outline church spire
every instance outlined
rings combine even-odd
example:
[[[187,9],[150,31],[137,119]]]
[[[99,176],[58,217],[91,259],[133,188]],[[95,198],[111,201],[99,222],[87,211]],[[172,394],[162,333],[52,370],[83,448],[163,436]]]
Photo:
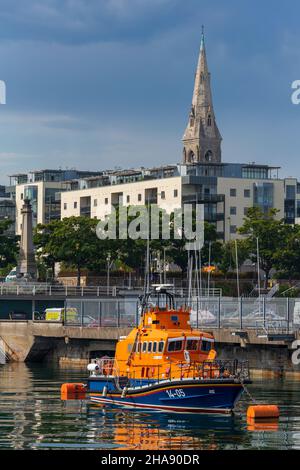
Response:
[[[204,162],[221,162],[221,142],[222,138],[218,129],[215,119],[211,92],[210,79],[210,74],[208,70],[205,45],[204,30],[202,26],[202,31],[199,58],[196,71],[194,89],[192,101],[192,105],[189,117],[189,121],[183,137],[183,145],[184,143],[183,155],[185,163]]]

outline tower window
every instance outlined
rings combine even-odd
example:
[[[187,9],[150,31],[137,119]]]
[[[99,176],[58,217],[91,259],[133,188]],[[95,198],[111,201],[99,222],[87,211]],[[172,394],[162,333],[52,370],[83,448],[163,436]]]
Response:
[[[210,126],[212,125],[212,121],[211,116],[209,113],[207,120],[207,126],[211,127]]]
[[[205,161],[209,162],[213,161],[212,160],[213,155],[211,150],[208,150],[205,155]]]
[[[193,151],[190,151],[188,156],[188,160],[190,163],[195,162],[195,155]]]

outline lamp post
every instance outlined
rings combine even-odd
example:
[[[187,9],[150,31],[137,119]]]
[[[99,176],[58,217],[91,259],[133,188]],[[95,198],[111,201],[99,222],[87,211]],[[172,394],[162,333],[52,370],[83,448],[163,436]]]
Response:
[[[109,296],[110,280],[110,276],[111,260],[111,255],[109,252],[106,259],[107,263],[107,293]]]

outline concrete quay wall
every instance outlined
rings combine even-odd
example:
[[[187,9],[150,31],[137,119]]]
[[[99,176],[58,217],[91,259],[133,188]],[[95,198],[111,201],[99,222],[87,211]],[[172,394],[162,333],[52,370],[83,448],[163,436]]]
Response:
[[[2,344],[6,345],[6,354],[11,360],[23,362],[42,361],[56,362],[67,367],[72,366],[85,367],[91,358],[106,354],[112,356],[119,336],[126,336],[129,332],[130,328],[100,327],[87,328],[85,327],[65,326],[59,323],[24,321],[0,321],[0,336]],[[229,329],[213,330],[216,342],[216,348],[220,359],[238,358],[240,360],[248,360],[251,368],[256,375],[292,375],[300,379],[300,365],[293,364],[292,357],[294,351],[291,347],[292,342],[276,341],[269,341],[265,338],[257,337],[255,330],[244,330],[241,338],[238,334],[233,335],[233,331]],[[296,335],[296,339],[300,339],[299,331]]]

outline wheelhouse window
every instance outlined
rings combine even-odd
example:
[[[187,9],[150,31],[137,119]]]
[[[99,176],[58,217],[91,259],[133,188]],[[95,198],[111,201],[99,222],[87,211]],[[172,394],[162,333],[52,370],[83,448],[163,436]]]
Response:
[[[149,342],[148,345],[148,353],[152,352],[152,342]]]
[[[163,352],[164,348],[164,341],[160,341],[158,344],[158,352]]]
[[[153,342],[153,353],[157,352],[157,342]]]
[[[205,352],[209,352],[211,350],[212,346],[212,342],[204,339],[202,339],[201,344],[201,351]]]
[[[168,347],[168,352],[173,352],[180,351],[182,350],[183,340],[181,339],[171,339],[173,340],[169,340]]]
[[[187,339],[186,344],[186,350],[191,351],[196,351],[198,348],[199,343],[199,339],[193,338],[189,339]]]
[[[147,350],[147,342],[143,342],[142,352],[146,352]]]

